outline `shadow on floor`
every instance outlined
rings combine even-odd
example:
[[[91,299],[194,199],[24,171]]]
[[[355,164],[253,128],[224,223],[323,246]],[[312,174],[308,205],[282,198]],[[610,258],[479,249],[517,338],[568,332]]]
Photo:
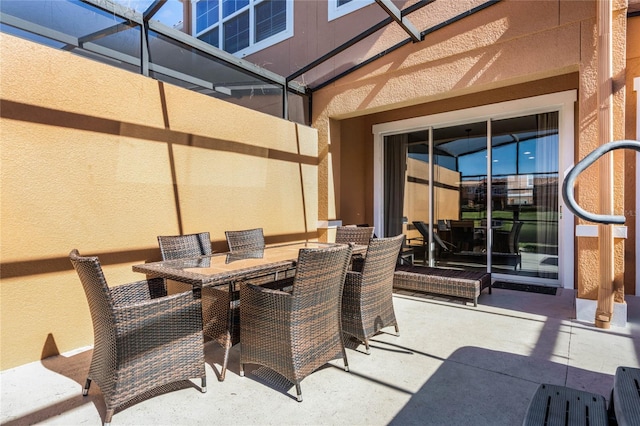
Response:
[[[455,351],[408,401],[389,424],[394,425],[457,425],[492,426],[521,424],[530,400],[538,386],[541,373],[549,383],[564,385],[566,366],[548,361],[535,360],[529,357],[475,347],[464,347]],[[569,367],[571,374],[588,376],[587,381],[606,383],[608,387],[613,387],[613,376]],[[487,360],[486,364],[479,366],[479,360]]]

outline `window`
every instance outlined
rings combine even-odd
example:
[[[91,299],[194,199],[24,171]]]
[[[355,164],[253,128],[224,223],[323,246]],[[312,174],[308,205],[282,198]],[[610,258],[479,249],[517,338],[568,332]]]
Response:
[[[263,49],[293,36],[293,1],[281,0],[198,0],[195,7],[194,32],[196,37],[216,47],[238,56],[243,56]]]
[[[361,8],[370,4],[374,2],[374,0],[328,0],[328,20],[330,21],[338,18]]]

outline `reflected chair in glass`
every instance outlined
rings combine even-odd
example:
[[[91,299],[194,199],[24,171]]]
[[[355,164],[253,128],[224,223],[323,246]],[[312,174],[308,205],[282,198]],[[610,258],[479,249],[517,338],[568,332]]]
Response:
[[[359,245],[364,245],[368,246],[370,241],[374,236],[375,227],[366,226],[340,226],[336,228],[336,234],[335,243],[344,244],[353,243]],[[355,270],[361,270],[362,264],[364,257],[362,254],[357,254],[353,256],[351,263],[350,269]]]
[[[112,287],[107,285],[98,257],[82,257],[75,248],[68,256],[80,279],[86,295],[93,324],[94,346],[88,375],[82,394],[87,395],[92,381],[96,382],[102,392],[106,406],[105,424],[109,424],[115,412],[147,393],[172,383],[201,377],[201,391],[206,393],[206,380],[200,300],[196,299],[191,291],[163,297],[153,298],[150,288],[163,281],[159,279],[144,280]]]
[[[412,221],[413,224],[416,230],[421,234],[421,238],[412,238],[411,241],[416,240],[421,243],[419,247],[413,246],[415,248],[419,248],[420,253],[423,255],[423,263],[426,264],[428,260],[428,256],[429,250],[428,251],[429,237],[429,229],[426,223],[422,221]],[[436,259],[439,260],[457,251],[456,245],[442,239],[435,231],[433,234],[433,239],[436,244]]]
[[[331,360],[343,358],[345,372],[349,369],[342,336],[341,315],[341,297],[346,272],[352,252],[351,245],[341,245],[319,249],[300,249],[295,276],[282,280],[292,282],[292,292],[276,290],[245,283],[240,284],[241,341],[240,350],[240,375],[244,376],[245,364],[258,364],[273,370],[295,385],[298,401],[302,401],[300,382],[307,376]]]
[[[393,280],[398,255],[404,241],[404,234],[393,237],[373,239],[370,244],[363,265],[362,272],[348,271],[346,276],[342,300],[342,322],[343,332],[356,338],[365,344],[366,354],[370,354],[369,339],[386,327],[395,326],[396,334],[400,333],[393,305]]]
[[[522,268],[521,253],[519,247],[519,243],[521,231],[523,225],[523,221],[517,221],[513,223],[511,230],[507,231],[497,230],[493,232],[493,239],[492,262],[496,264],[506,264],[514,267],[515,271],[519,265],[521,270]]]
[[[474,220],[453,220],[450,222],[451,232],[451,241],[455,243],[458,249],[457,251],[473,251],[475,240]]]

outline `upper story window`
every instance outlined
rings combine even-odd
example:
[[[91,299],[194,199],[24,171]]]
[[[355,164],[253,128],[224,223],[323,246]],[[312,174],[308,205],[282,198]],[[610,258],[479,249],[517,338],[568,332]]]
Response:
[[[370,4],[376,0],[328,0],[328,20],[330,21],[338,18],[361,8]]]
[[[243,56],[258,51],[293,36],[293,0],[198,0],[195,6],[194,33],[196,37],[216,47],[238,56]]]

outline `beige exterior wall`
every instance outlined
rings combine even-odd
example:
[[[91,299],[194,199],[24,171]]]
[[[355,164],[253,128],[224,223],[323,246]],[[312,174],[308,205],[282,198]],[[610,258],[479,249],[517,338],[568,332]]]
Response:
[[[636,153],[630,150],[625,151],[624,196],[624,214],[627,219],[625,224],[628,228],[628,237],[625,243],[625,252],[628,259],[625,265],[624,284],[626,294],[633,294],[635,289],[639,287],[637,282],[634,286],[634,281],[637,276],[637,269],[640,262],[640,254],[634,250],[638,239],[637,218],[640,213],[638,207],[640,188],[636,188],[636,177],[640,170],[637,170]],[[631,140],[637,139],[636,119],[638,110],[637,97],[633,90],[634,84],[634,78],[640,77],[640,15],[627,20],[627,44],[626,81],[625,138]],[[636,0],[635,4],[640,5],[640,1]]]
[[[328,168],[322,165],[320,172],[320,200],[320,217],[343,220],[354,213],[345,209],[352,193],[365,191],[364,203],[356,206],[351,202],[348,206],[373,224],[372,125],[397,120],[573,89],[577,89],[575,135],[577,160],[582,158],[598,146],[596,89],[597,57],[596,1],[514,1],[506,0],[429,35],[424,41],[403,47],[314,93],[313,102],[313,126],[318,129],[321,153],[330,142],[333,151],[339,149],[342,153],[342,171],[348,168],[350,177],[360,173],[365,177],[351,180],[328,179]],[[626,1],[614,1],[613,25],[614,139],[624,138],[626,19]],[[577,238],[575,258],[576,264],[575,284],[579,297],[596,299],[599,282],[597,239]],[[582,175],[576,191],[578,201],[586,210],[598,212],[600,191],[597,167]],[[615,155],[615,212],[620,215],[624,210],[625,174],[624,153]],[[631,258],[625,255],[625,240],[615,240],[615,270],[618,302],[622,300],[623,269],[631,267]],[[353,180],[367,182],[367,186],[360,188],[350,184]],[[348,157],[349,153],[360,153],[360,157]],[[331,197],[338,192],[340,197]]]
[[[263,227],[267,243],[317,237],[318,188],[318,151],[316,130],[266,115],[5,34],[0,34],[2,65],[0,90],[1,264],[2,280],[0,286],[1,348],[1,370],[93,344],[92,328],[87,304],[81,285],[67,257],[73,247],[85,255],[99,255],[110,286],[145,278],[131,270],[131,265],[159,259],[156,236],[210,231],[215,250],[226,250],[224,230]]]

